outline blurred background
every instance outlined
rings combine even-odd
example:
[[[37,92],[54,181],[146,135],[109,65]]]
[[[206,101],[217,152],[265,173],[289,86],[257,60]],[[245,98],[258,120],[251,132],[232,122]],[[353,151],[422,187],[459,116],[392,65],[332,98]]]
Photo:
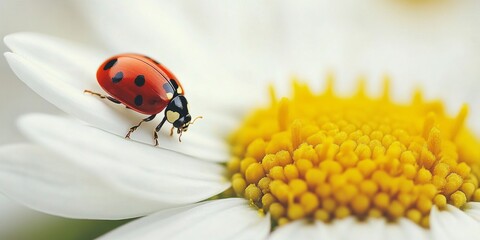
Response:
[[[360,76],[367,78],[369,92],[377,96],[384,76],[391,75],[393,95],[398,100],[407,100],[415,87],[423,87],[427,98],[443,98],[447,103],[447,110],[454,115],[464,101],[471,104],[470,125],[480,134],[480,125],[480,99],[477,93],[480,87],[480,0],[318,0],[314,1],[234,0],[124,1],[102,0],[66,1],[44,0],[0,0],[0,33],[2,37],[15,32],[32,31],[51,35],[114,53],[132,51],[160,56],[183,79],[228,78],[249,83],[263,91],[261,83],[273,81],[282,89],[292,75],[309,80],[319,89],[328,71],[336,75],[337,91],[344,93],[352,92],[356,85],[356,79]],[[124,222],[72,220],[55,217],[29,210],[0,195],[0,239],[51,239],[59,234],[65,239],[90,239]],[[28,88],[16,78],[3,57],[0,61],[0,120],[1,126],[0,145],[26,141],[16,129],[15,120],[22,114],[30,112],[62,113]],[[9,51],[4,44],[0,44],[2,52]]]

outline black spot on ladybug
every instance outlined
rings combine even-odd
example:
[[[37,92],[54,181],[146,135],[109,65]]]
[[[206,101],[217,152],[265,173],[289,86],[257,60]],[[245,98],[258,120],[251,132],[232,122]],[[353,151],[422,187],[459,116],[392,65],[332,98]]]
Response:
[[[117,72],[113,78],[112,77],[112,82],[115,83],[119,83],[123,78],[123,72]]]
[[[140,87],[144,85],[145,83],[145,79],[144,75],[138,75],[135,79],[134,81],[136,86]]]
[[[137,95],[134,100],[136,106],[139,106],[143,104],[143,99],[142,95]]]
[[[103,70],[107,70],[113,67],[116,63],[118,59],[114,58],[116,59],[113,59],[107,62],[103,68]]]

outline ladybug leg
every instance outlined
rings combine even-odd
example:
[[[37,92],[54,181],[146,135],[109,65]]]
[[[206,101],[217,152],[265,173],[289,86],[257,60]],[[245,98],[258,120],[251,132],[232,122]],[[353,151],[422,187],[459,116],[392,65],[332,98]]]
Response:
[[[153,131],[154,142],[154,146],[158,146],[158,135],[156,131]]]
[[[141,121],[136,125],[130,128],[128,133],[126,134],[125,138],[130,138],[130,134],[136,130],[143,122],[148,122],[152,120],[156,117],[156,114],[154,114],[146,118]]]
[[[165,116],[160,123],[155,129],[154,134],[153,132],[154,138],[154,145],[157,146],[158,146],[158,136],[157,132],[159,132],[162,127],[167,119]]]
[[[101,93],[97,93],[89,90],[84,90],[84,93],[88,93],[96,96],[102,99],[107,99],[117,104],[118,104],[122,103],[118,100],[112,97],[100,94]]]

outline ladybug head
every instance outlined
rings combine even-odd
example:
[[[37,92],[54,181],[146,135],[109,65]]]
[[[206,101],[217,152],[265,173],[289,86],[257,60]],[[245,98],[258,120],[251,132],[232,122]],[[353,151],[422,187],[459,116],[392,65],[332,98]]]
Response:
[[[190,124],[193,124],[192,118],[188,110],[188,103],[184,95],[176,95],[170,102],[167,106],[165,112],[165,116],[168,122],[172,124],[174,128],[177,128],[177,134],[181,134],[187,131]],[[200,116],[196,118],[201,118]],[[179,139],[180,141],[180,136]]]

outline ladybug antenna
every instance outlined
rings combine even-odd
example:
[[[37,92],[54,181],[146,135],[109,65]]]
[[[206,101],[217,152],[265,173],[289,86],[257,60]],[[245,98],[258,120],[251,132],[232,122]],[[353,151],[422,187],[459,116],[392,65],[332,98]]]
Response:
[[[197,119],[201,119],[204,117],[202,116],[197,116],[190,124],[190,126],[191,124],[192,126]]]

